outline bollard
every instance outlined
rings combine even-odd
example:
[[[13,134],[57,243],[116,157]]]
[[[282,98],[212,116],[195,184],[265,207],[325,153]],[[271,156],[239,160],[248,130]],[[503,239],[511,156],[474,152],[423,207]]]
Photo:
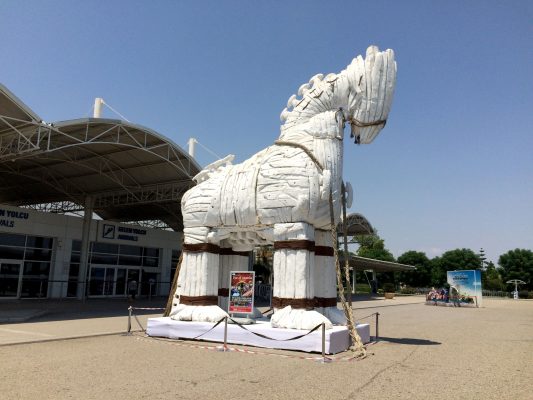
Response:
[[[228,321],[228,317],[225,317],[224,322],[225,322],[224,329],[224,339],[223,346],[219,348],[218,347],[218,351],[224,352],[228,352],[229,350],[227,346],[227,333]]]
[[[326,326],[324,322],[322,325],[321,332],[322,330],[322,357],[317,360],[318,362],[323,363],[328,363],[332,361],[332,359],[327,357],[326,356],[325,348]]]
[[[128,320],[127,335],[131,335],[131,324],[132,310],[133,310],[132,306],[129,306],[128,309]]]
[[[322,358],[325,359],[325,323],[323,323],[322,326]]]
[[[375,335],[375,341],[377,342],[379,338],[379,312],[376,312],[376,318]]]

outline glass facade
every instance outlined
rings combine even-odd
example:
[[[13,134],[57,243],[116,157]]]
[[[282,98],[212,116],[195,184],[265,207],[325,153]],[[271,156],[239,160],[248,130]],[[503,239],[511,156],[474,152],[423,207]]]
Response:
[[[0,297],[42,298],[47,296],[51,262],[52,258],[53,238],[36,236],[5,233],[0,233]]]
[[[90,244],[87,293],[90,296],[126,296],[128,283],[134,280],[138,283],[139,293],[148,295],[156,292],[156,287],[159,274],[151,270],[146,272],[144,268],[160,268],[160,249],[120,244],[93,242]],[[76,296],[78,282],[83,284],[84,278],[79,276],[81,241],[75,239],[72,243],[72,250],[69,274],[69,282],[67,296]]]

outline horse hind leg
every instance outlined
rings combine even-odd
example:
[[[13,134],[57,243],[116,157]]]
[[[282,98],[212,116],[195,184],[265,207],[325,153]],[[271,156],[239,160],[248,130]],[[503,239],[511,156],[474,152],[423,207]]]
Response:
[[[315,311],[314,280],[315,258],[314,254],[315,246],[315,230],[312,225],[302,222],[298,223],[283,223],[274,225],[274,290],[272,302],[275,311],[271,319],[271,323],[273,327],[300,329],[311,329],[320,324],[325,322],[328,329],[332,326],[331,322],[321,314]]]
[[[172,319],[185,321],[216,322],[227,315],[218,305],[218,284],[220,248],[216,242],[207,240],[211,231],[208,227],[184,228],[183,260],[178,280],[177,296],[179,301],[174,304],[170,315]]]
[[[337,308],[337,288],[335,264],[333,244],[333,240],[331,231],[315,230],[315,272],[314,276],[315,298],[316,310],[325,316],[335,325],[346,325],[346,318],[342,310]]]

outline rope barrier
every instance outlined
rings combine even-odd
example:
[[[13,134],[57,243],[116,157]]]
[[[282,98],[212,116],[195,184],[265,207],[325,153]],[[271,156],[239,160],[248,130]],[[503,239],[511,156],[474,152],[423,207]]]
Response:
[[[316,326],[306,333],[290,338],[286,339],[282,339],[272,338],[262,334],[248,330],[245,326],[239,323],[230,317],[229,318],[233,323],[237,325],[242,329],[254,335],[268,340],[279,341],[290,341],[299,339],[304,337],[310,334],[315,331],[319,328],[325,324],[322,323]]]
[[[373,313],[364,317],[360,317],[356,319],[359,320],[363,320],[372,316],[379,314],[380,313],[374,312],[376,313]]]
[[[322,363],[328,363],[334,361],[340,361],[325,356],[325,338],[326,334],[325,323],[319,324],[307,332],[290,338],[282,339],[269,337],[269,336],[249,330],[245,326],[229,316],[226,316],[218,321],[210,328],[206,331],[188,340],[196,340],[200,338],[213,330],[224,321],[225,322],[224,333],[224,340],[222,348],[218,347],[216,348],[220,351],[232,351],[227,345],[227,323],[229,319],[240,328],[258,337],[268,340],[279,342],[285,342],[297,340],[309,335],[322,327],[322,357],[318,358],[314,357],[313,359]],[[131,317],[134,317],[142,331],[146,333],[146,329],[142,325],[137,316],[132,312],[135,310],[164,310],[164,308],[146,307],[134,307],[130,306],[128,309],[128,326],[126,335],[132,335],[131,330]],[[378,321],[379,313],[375,312],[358,320],[362,320],[370,317],[374,315],[376,316],[376,334],[375,339],[378,340]],[[363,359],[360,354],[345,359],[349,361],[356,359]],[[248,352],[236,349],[232,349],[236,351]],[[270,309],[264,312],[266,313],[272,310]]]

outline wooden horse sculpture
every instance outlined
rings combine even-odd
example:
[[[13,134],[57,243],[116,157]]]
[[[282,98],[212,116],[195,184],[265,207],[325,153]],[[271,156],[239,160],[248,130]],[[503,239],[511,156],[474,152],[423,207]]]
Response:
[[[227,302],[229,270],[248,270],[248,253],[257,245],[274,244],[274,288],[272,305],[276,309],[270,323],[276,327],[309,329],[320,323],[344,323],[343,313],[336,308],[336,277],[331,234],[331,209],[335,223],[340,221],[344,128],[346,123],[351,124],[351,136],[358,144],[370,143],[384,126],[390,109],[396,78],[396,65],[392,49],[381,52],[374,45],[367,49],[365,60],[359,55],[340,74],[317,75],[299,88],[298,94],[291,97],[281,115],[281,135],[275,143],[240,164],[232,165],[230,158],[220,160],[207,167],[194,178],[199,183],[182,197],[184,232],[183,259],[170,317],[177,320],[218,321],[227,314],[217,305]]]

